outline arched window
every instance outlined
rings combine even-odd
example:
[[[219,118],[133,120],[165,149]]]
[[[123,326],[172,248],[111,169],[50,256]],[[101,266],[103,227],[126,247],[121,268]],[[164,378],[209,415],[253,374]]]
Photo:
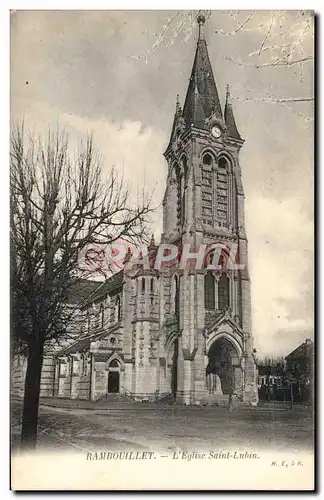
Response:
[[[100,327],[101,321],[101,308],[102,307],[98,308],[97,304],[93,304],[92,308],[93,310],[94,317],[95,323],[95,327],[98,328]]]
[[[226,169],[228,166],[228,160],[224,157],[223,156],[219,158],[218,163],[218,167],[224,169]]]
[[[213,159],[211,154],[207,153],[203,156],[202,175],[202,220],[204,224],[211,226],[213,225],[213,214],[214,210],[213,207],[213,197],[214,173],[212,167],[213,163]]]
[[[208,153],[206,153],[203,157],[203,164],[206,165],[212,166],[213,161],[212,156]]]
[[[144,293],[145,291],[145,278],[143,277],[141,281],[141,292]]]
[[[229,306],[229,279],[227,275],[226,274],[222,274],[218,284],[218,308],[223,311],[227,309]]]
[[[205,257],[204,262],[204,266],[206,269],[209,265],[213,265],[214,255],[215,251],[213,250],[210,251],[209,250]]]
[[[215,310],[215,286],[214,277],[211,271],[207,272],[204,278],[204,293],[205,309],[208,310]]]
[[[114,313],[115,319],[114,317],[115,321],[116,322],[121,320],[121,304],[120,297],[118,296],[116,297]]]
[[[223,226],[227,227],[228,223],[228,160],[224,157],[220,157],[218,161],[217,180],[217,221],[219,226]]]
[[[151,281],[150,290],[152,294],[154,291],[154,278],[151,278]]]
[[[110,368],[119,368],[119,364],[117,360],[115,359],[114,359],[110,362],[109,367]]]

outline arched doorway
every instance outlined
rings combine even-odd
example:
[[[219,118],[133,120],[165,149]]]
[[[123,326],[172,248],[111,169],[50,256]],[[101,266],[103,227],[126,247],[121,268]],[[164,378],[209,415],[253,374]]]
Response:
[[[119,393],[120,391],[120,366],[117,360],[113,359],[109,365],[108,370],[108,387],[107,392],[110,393]]]
[[[240,363],[237,351],[234,345],[227,339],[222,337],[213,343],[208,353],[208,363],[206,369],[206,384],[209,393],[220,393],[225,395],[232,394],[237,389],[240,382],[239,379],[241,372]]]

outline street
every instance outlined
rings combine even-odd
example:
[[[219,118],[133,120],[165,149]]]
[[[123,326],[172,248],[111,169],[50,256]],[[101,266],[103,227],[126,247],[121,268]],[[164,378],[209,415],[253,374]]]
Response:
[[[278,451],[311,451],[313,446],[313,419],[311,409],[297,404],[292,411],[287,405],[262,404],[256,408],[237,409],[230,413],[224,408],[210,407],[186,407],[180,406],[127,403],[117,405],[113,403],[102,405],[94,403],[43,398],[40,405],[38,435],[38,448],[90,450],[103,449],[116,450],[137,450],[144,449],[172,451],[179,450],[185,451],[194,449],[198,450],[238,448],[251,450],[274,448]],[[16,399],[12,401],[12,446],[14,450],[19,444],[20,435],[22,402]]]

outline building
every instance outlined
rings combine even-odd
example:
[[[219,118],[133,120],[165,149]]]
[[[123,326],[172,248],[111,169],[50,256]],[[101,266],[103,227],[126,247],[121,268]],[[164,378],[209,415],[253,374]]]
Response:
[[[313,369],[314,347],[313,343],[310,339],[306,339],[306,340],[289,354],[285,357],[286,367],[286,371],[297,376],[302,376],[307,377],[311,379]]]
[[[293,384],[294,399],[301,402],[309,402],[313,401],[313,391],[314,369],[314,343],[309,339],[307,339],[289,354],[285,357],[286,371]]]
[[[190,80],[183,108],[177,99],[170,140],[164,154],[168,167],[163,207],[163,231],[160,243],[172,243],[183,249],[187,244],[192,249],[199,249],[201,245],[223,244],[224,249],[221,256],[222,268],[216,271],[188,268],[181,270],[176,264],[160,271],[137,268],[127,272],[122,270],[104,283],[78,283],[85,295],[78,312],[77,337],[61,350],[49,354],[45,357],[40,394],[95,400],[109,393],[120,393],[138,400],[154,400],[172,395],[178,403],[191,404],[220,399],[234,393],[242,402],[255,404],[257,400],[257,372],[254,358],[251,319],[250,281],[248,269],[248,246],[244,218],[244,200],[239,153],[244,142],[239,133],[235,120],[229,92],[227,87],[224,111],[221,105],[204,36],[204,18],[201,14],[198,18],[199,34]],[[232,271],[225,266],[231,244],[236,244],[238,262],[245,265],[243,269]],[[149,248],[151,257],[155,255],[157,247],[153,239]],[[15,391],[22,391],[21,378],[17,377]],[[209,263],[213,255],[211,251],[208,255]]]

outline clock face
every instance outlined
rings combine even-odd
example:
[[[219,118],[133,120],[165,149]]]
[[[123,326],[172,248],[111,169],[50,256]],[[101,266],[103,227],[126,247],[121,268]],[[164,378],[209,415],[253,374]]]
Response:
[[[221,130],[218,126],[214,125],[211,130],[211,132],[213,136],[213,137],[218,138],[221,136]]]

